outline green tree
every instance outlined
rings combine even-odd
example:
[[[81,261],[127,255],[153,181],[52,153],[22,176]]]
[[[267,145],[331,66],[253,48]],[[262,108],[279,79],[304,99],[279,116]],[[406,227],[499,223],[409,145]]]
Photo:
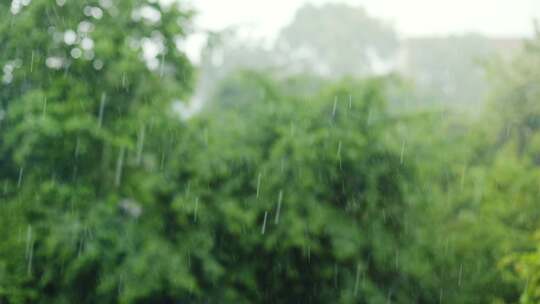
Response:
[[[493,67],[492,73],[495,86],[490,104],[490,120],[497,123],[492,131],[495,139],[494,145],[497,149],[492,177],[494,181],[491,211],[504,226],[507,236],[505,257],[499,265],[508,272],[504,273],[511,279],[518,280],[516,284],[523,290],[521,303],[537,303],[539,298],[538,237],[540,215],[537,206],[540,195],[538,188],[538,170],[540,147],[540,110],[538,103],[540,96],[539,82],[540,78],[538,71],[540,64],[540,34],[537,29],[537,37],[527,43],[524,51],[508,63],[498,65]]]
[[[397,35],[391,26],[368,15],[363,8],[342,4],[327,4],[320,6],[315,6],[308,4],[298,10],[293,21],[282,30],[278,38],[277,46],[280,51],[293,58],[291,64],[292,68],[309,71],[322,74],[326,76],[338,77],[346,75],[364,75],[372,73],[376,64],[380,64],[390,59],[397,49],[398,45]]]
[[[235,275],[217,286],[241,286],[245,293],[236,294],[249,302],[304,302],[376,303],[390,301],[401,303],[428,301],[439,296],[440,282],[422,278],[429,268],[426,256],[418,255],[418,232],[415,226],[425,202],[413,185],[417,180],[417,160],[403,153],[403,139],[397,135],[396,126],[400,119],[389,115],[385,104],[383,79],[362,82],[347,80],[325,87],[321,93],[308,97],[287,93],[286,85],[277,83],[257,73],[243,72],[226,80],[213,98],[232,102],[215,102],[203,116],[207,122],[195,130],[205,130],[202,135],[197,131],[195,136],[208,149],[203,153],[195,153],[197,161],[188,161],[195,167],[208,166],[206,177],[196,183],[208,192],[200,201],[205,203],[207,217],[220,213],[219,220],[233,220],[220,228],[216,235],[227,249],[220,256],[221,263]]]
[[[185,254],[166,240],[160,213],[167,204],[165,189],[170,186],[165,177],[169,150],[179,130],[179,123],[172,109],[173,100],[186,96],[191,86],[191,66],[183,53],[176,48],[177,41],[186,35],[190,14],[175,2],[167,6],[154,1],[133,0],[110,1],[72,1],[34,0],[30,1],[1,1],[0,6],[0,65],[3,69],[0,109],[0,181],[2,185],[0,218],[3,228],[0,235],[0,300],[10,303],[136,302],[150,299],[158,301],[186,298],[193,286],[193,278],[177,265],[186,259]]]

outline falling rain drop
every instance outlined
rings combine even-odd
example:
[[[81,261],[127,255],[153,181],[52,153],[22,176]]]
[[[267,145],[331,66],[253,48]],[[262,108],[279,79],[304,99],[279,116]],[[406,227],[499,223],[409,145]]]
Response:
[[[463,264],[460,264],[460,266],[458,278],[458,287],[462,286],[461,285],[462,277]]]
[[[260,172],[258,175],[257,184],[256,193],[256,197],[258,200],[260,192],[261,180],[262,176]]]
[[[338,102],[337,95],[334,100],[333,108],[332,113],[332,118],[335,118],[335,116],[337,108],[337,100]]]
[[[82,237],[78,242],[79,246],[78,244],[78,249],[77,256],[80,257],[83,251],[84,245],[84,240]]]
[[[265,211],[263,222],[261,230],[261,234],[265,235],[263,234],[265,234],[267,219],[268,213],[269,212]]]
[[[138,136],[137,147],[137,155],[136,160],[137,158],[137,164],[140,165],[142,160],[142,154],[144,145],[145,135],[145,125],[142,125],[139,132]]]
[[[35,52],[33,51],[31,53],[31,57],[30,70],[31,74],[33,72],[34,58]]]
[[[463,190],[465,181],[466,171],[466,166],[464,166],[461,173],[460,188],[462,190]]]
[[[339,162],[339,166],[341,170],[342,168],[342,164],[341,153],[342,145],[342,141],[339,141],[338,146],[337,153],[337,157]]]
[[[19,170],[19,174],[18,178],[17,187],[20,187],[22,183],[22,181],[24,169],[22,166]]]
[[[162,151],[161,155],[160,164],[160,170],[161,172],[164,168],[165,156],[165,151]]]
[[[122,77],[121,84],[122,88],[124,88],[125,89],[127,85],[127,81],[126,74],[125,71],[123,74],[122,72]]]
[[[405,142],[404,140],[401,147],[400,158],[400,164],[403,164],[403,161],[405,149]]]
[[[197,197],[195,201],[194,217],[194,223],[198,222],[197,221],[198,206],[199,204],[199,198]]]
[[[361,269],[359,264],[357,264],[356,270],[356,274],[354,288],[354,296],[357,296],[358,292],[358,287],[360,276]]]
[[[30,276],[32,272],[33,253],[34,247],[34,243],[32,233],[32,228],[30,224],[27,229],[26,250],[25,254],[27,261],[27,274]]]
[[[101,127],[102,125],[104,112],[106,99],[106,93],[102,93],[101,98],[99,111],[98,122],[98,126]]]
[[[25,257],[28,258],[29,256],[30,247],[32,239],[32,227],[30,224],[27,228],[26,241],[26,246]]]
[[[280,190],[278,196],[278,201],[276,213],[275,220],[275,221],[276,226],[279,222],[279,219],[280,215],[282,200],[283,196],[283,192],[284,191]]]

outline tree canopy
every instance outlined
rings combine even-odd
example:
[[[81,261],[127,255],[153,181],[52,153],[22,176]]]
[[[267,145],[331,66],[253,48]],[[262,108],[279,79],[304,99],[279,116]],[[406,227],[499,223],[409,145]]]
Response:
[[[307,46],[336,77],[323,77],[315,71],[293,74],[232,68],[218,78],[215,88],[205,93],[209,101],[201,111],[185,119],[176,109],[179,102],[192,97],[196,71],[180,47],[192,30],[192,12],[181,3],[144,0],[31,0],[0,2],[0,64],[2,71],[0,102],[0,303],[474,303],[537,303],[540,289],[538,231],[538,145],[540,34],[512,62],[494,61],[486,70],[493,80],[485,111],[471,118],[445,108],[401,108],[413,96],[398,76],[364,76],[372,49],[383,59],[395,48],[395,32],[360,9],[351,11],[341,4],[301,8],[292,24],[282,32],[283,43],[299,52]],[[351,35],[335,36],[329,29],[346,29]],[[347,56],[359,56],[358,66],[346,61]]]

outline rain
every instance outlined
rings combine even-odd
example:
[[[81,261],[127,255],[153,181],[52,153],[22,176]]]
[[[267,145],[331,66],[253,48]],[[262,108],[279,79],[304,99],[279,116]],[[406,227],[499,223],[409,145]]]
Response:
[[[260,0],[211,1],[207,0],[0,0],[0,303],[494,303],[540,303],[540,72],[540,3],[534,0],[488,1]]]

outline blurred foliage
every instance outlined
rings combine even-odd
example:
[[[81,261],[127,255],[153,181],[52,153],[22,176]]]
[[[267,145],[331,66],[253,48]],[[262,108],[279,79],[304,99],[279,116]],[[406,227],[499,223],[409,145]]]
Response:
[[[487,86],[483,62],[487,61],[493,57],[497,57],[498,51],[493,40],[478,34],[467,34],[444,37],[433,37],[410,39],[404,41],[402,46],[403,50],[403,62],[401,67],[402,73],[413,79],[420,92],[416,98],[423,103],[437,103],[441,105],[470,108],[475,112],[479,112],[484,99]]]
[[[293,64],[297,69],[334,77],[368,75],[376,70],[375,63],[389,59],[398,49],[398,37],[392,26],[368,15],[366,11],[361,7],[338,3],[329,3],[321,6],[306,4],[297,11],[293,21],[280,32],[277,44],[279,49],[284,52],[293,53],[295,60]]]
[[[178,46],[190,31],[191,12],[181,4],[141,0],[97,1],[19,0],[0,3],[0,64],[3,74],[0,95],[0,303],[459,303],[537,303],[540,299],[538,172],[540,142],[538,120],[540,36],[511,62],[492,62],[488,69],[493,85],[487,108],[481,115],[470,117],[447,108],[415,108],[414,85],[395,75],[331,80],[312,73],[291,74],[230,69],[206,95],[209,101],[200,113],[182,121],[174,103],[191,95],[193,68]],[[392,46],[393,33],[388,32],[381,47]],[[375,30],[387,30],[383,25],[373,23]],[[350,12],[367,18],[363,11]]]

